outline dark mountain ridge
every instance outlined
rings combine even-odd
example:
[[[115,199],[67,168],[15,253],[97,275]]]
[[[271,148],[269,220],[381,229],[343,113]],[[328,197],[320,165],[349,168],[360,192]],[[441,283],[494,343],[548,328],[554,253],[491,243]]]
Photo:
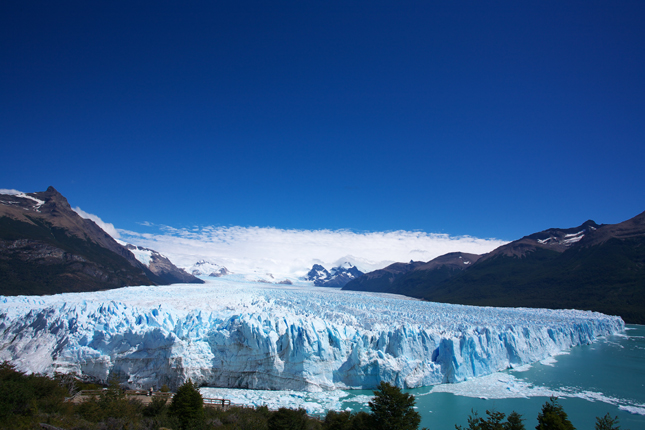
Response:
[[[52,294],[66,292],[92,291],[138,285],[168,284],[168,282],[137,260],[131,252],[121,245],[92,221],[79,216],[60,193],[50,186],[46,191],[26,194],[0,194],[0,294],[7,295]]]
[[[375,271],[347,284],[344,289],[356,289],[403,294],[432,301],[460,304],[489,306],[567,308],[590,310],[621,316],[628,323],[645,323],[645,212],[620,224],[599,225],[590,220],[578,227],[563,229],[554,228],[535,233],[504,245],[476,259],[462,271],[440,262],[455,258],[450,254],[438,258],[394,278],[385,290],[382,282],[368,280],[379,279]]]

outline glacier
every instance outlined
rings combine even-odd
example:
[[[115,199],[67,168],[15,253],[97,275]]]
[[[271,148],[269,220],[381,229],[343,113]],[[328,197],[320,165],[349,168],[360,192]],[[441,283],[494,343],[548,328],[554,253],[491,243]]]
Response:
[[[207,279],[205,284],[130,287],[107,291],[39,296],[0,297],[0,361],[9,361],[21,371],[46,374],[71,373],[84,378],[102,381],[115,377],[133,388],[159,387],[164,383],[174,389],[190,378],[200,386],[317,392],[344,389],[373,389],[382,381],[409,388],[459,382],[540,361],[577,345],[588,344],[603,336],[623,332],[625,325],[621,318],[588,311],[476,307],[426,302],[395,295],[345,291],[301,285],[281,286],[246,282],[242,277],[230,276]]]

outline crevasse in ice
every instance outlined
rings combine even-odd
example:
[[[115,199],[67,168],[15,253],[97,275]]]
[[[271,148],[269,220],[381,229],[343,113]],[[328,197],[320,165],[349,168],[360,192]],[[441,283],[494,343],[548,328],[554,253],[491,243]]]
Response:
[[[398,296],[351,292],[305,286],[281,287],[220,279],[203,285],[183,284],[160,287],[133,287],[101,292],[29,297],[0,297],[0,361],[9,360],[22,371],[52,374],[56,372],[72,373],[104,381],[114,376],[134,387],[169,385],[174,388],[190,378],[197,384],[218,387],[312,391],[352,388],[372,389],[384,380],[405,388],[457,382],[537,361],[574,346],[592,342],[598,337],[622,331],[625,323],[619,318],[586,311],[474,307],[423,302]]]

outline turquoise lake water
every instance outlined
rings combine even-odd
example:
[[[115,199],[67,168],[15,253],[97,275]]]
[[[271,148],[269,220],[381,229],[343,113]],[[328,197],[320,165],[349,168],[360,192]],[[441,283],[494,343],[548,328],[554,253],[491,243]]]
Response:
[[[577,430],[595,429],[596,417],[609,413],[612,417],[619,416],[621,430],[645,430],[645,326],[630,325],[625,333],[600,339],[594,344],[576,347],[558,356],[518,369],[506,371],[456,384],[447,384],[405,391],[416,396],[417,410],[422,418],[421,427],[427,427],[431,430],[455,430],[455,424],[466,426],[468,416],[472,410],[478,411],[480,416],[485,416],[485,410],[494,410],[508,414],[515,410],[523,416],[526,430],[534,429],[542,405],[555,395]],[[206,397],[231,399],[234,404],[257,405],[268,405],[272,410],[280,407],[305,408],[310,414],[323,415],[328,409],[341,410],[348,409],[369,411],[367,403],[373,394],[371,390],[338,391],[315,393],[284,391],[269,391],[211,388],[201,388],[202,394]]]
[[[596,417],[609,413],[619,417],[621,429],[645,430],[645,326],[630,325],[624,335],[617,335],[602,339],[591,345],[577,347],[542,364],[538,363],[519,371],[508,371],[464,383],[406,391],[416,396],[418,411],[422,417],[421,427],[425,426],[432,430],[454,429],[455,423],[466,427],[468,415],[472,409],[478,411],[480,416],[485,416],[485,410],[496,410],[507,414],[514,410],[523,415],[526,429],[534,429],[537,424],[537,415],[550,395],[556,395],[572,423],[579,430],[595,428]],[[342,404],[355,410],[366,409],[365,404],[346,402]],[[369,391],[351,391],[352,395],[369,395]]]

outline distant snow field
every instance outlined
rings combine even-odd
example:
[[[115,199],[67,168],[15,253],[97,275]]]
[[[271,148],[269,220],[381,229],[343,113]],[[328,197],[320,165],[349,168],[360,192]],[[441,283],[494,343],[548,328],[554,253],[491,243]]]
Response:
[[[247,282],[235,275],[210,279],[203,285],[185,284],[134,287],[98,292],[29,297],[0,297],[0,361],[9,360],[23,371],[44,373],[65,372],[105,381],[113,375],[135,387],[170,385],[176,387],[190,378],[199,385],[211,387],[328,392],[352,388],[373,389],[383,380],[407,388],[463,381],[544,360],[576,345],[591,343],[599,337],[624,331],[624,322],[618,317],[581,311],[473,307],[424,302],[393,295],[343,291],[306,285],[280,286]],[[326,397],[338,403],[340,394]]]

